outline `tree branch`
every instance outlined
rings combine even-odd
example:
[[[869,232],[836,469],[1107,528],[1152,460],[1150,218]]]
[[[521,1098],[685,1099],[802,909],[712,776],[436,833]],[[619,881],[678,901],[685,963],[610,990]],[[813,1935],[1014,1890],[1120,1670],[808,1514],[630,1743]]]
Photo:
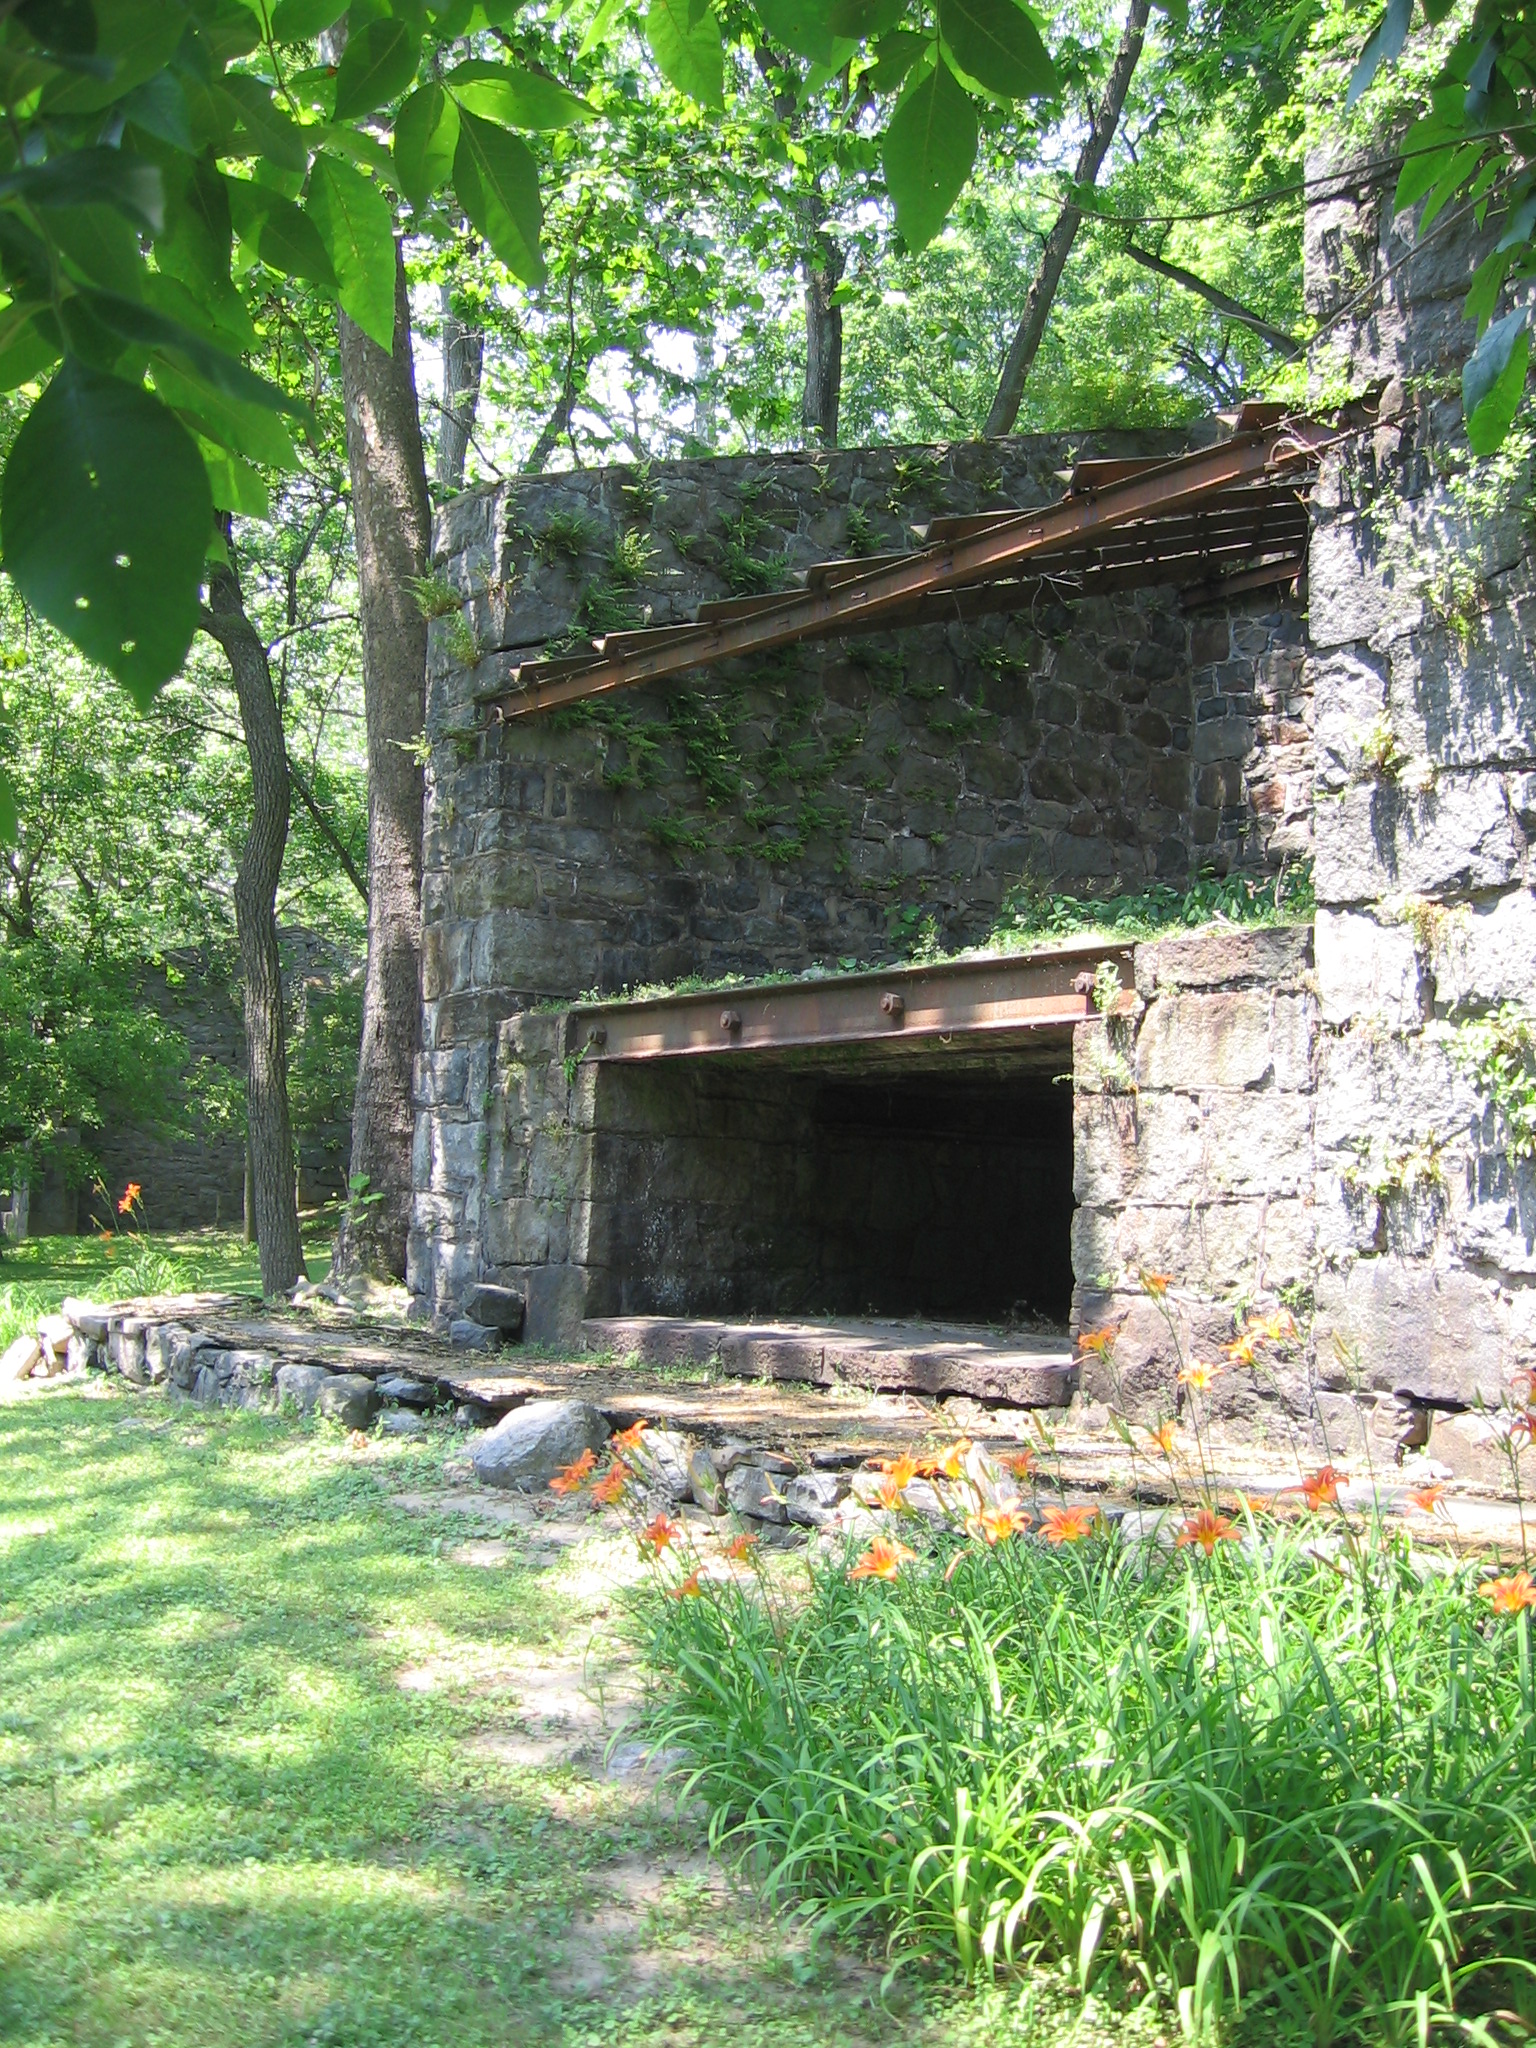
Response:
[[[1128,242],[1125,251],[1132,259],[1155,273],[1206,300],[1227,318],[1251,330],[1284,357],[1293,358],[1302,353],[1302,345],[1293,337],[1192,272]]]
[[[325,844],[330,847],[364,905],[368,903],[367,885],[351,854],[326,816],[307,780],[294,763],[291,754],[288,760],[290,780],[295,791]]]

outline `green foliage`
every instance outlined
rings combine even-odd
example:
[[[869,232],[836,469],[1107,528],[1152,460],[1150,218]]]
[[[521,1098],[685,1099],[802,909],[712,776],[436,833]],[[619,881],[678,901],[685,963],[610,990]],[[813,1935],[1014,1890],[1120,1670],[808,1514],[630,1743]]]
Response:
[[[965,1484],[952,1489],[951,1526],[930,1537],[914,1515],[896,1524],[913,1550],[863,1585],[850,1578],[851,1556],[812,1567],[806,1591],[776,1596],[771,1581],[710,1580],[690,1599],[658,1584],[644,1611],[652,1660],[664,1676],[647,1732],[684,1752],[687,1785],[710,1809],[712,1839],[841,1933],[884,1939],[894,1957],[983,1979],[1025,1960],[1050,1964],[1111,2000],[1142,1994],[1190,2041],[1389,2041],[1475,2030],[1499,2010],[1526,2030],[1536,2012],[1527,1961],[1536,1932],[1536,1866],[1525,1787],[1536,1737],[1529,1613],[1501,1617],[1475,1596],[1476,1565],[1445,1565],[1378,1527],[1229,1519],[1177,1482],[1164,1538],[1122,1542],[1087,1510],[1050,1544],[984,1518]],[[1059,1509],[1043,1488],[1020,1505],[1037,1525]],[[1208,1517],[1208,1554],[1191,1534]]]
[[[440,574],[434,572],[410,580],[410,593],[423,618],[430,620],[447,616],[461,609],[462,601],[460,593]]]
[[[345,1130],[351,1120],[362,1031],[363,976],[360,969],[328,980],[316,977],[307,981],[302,990],[299,1011],[290,1039],[288,1086],[291,1120],[296,1136],[331,1134]]]
[[[600,528],[595,521],[580,513],[566,513],[557,511],[550,514],[536,538],[536,546],[539,552],[549,557],[562,555],[573,561],[592,551],[600,535]]]
[[[1164,883],[1097,899],[1052,893],[1028,881],[1010,894],[990,943],[1015,948],[1045,939],[1097,932],[1139,939],[1178,929],[1195,929],[1218,921],[1247,926],[1308,922],[1316,910],[1309,862],[1285,867],[1275,879],[1247,874],[1202,877],[1184,891]]]
[[[1502,1137],[1512,1158],[1536,1158],[1536,1016],[1519,1004],[1505,1003],[1484,1016],[1456,1026],[1448,1042],[1453,1059],[1486,1096],[1499,1117]]]

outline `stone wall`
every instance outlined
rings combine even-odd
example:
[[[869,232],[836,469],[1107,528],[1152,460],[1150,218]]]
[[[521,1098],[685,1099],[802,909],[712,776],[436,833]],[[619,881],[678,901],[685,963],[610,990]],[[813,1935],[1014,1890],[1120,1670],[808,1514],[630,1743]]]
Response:
[[[898,957],[922,934],[953,948],[986,935],[1018,884],[1100,894],[1242,866],[1265,872],[1310,850],[1311,735],[1299,611],[1287,604],[1186,615],[1167,590],[1081,603],[1041,603],[1027,614],[812,646],[709,674],[695,688],[635,693],[485,731],[480,702],[524,655],[566,632],[688,617],[698,602],[773,584],[830,555],[912,545],[911,527],[936,514],[1052,501],[1076,456],[1176,452],[1189,436],[1131,434],[677,464],[534,479],[453,500],[438,525],[437,573],[463,606],[433,624],[430,658],[417,1214],[410,1283],[428,1311],[442,1316],[494,1253],[481,1234],[498,1027],[537,1001],[702,975],[757,974]]]
[[[1536,604],[1529,519],[1530,439],[1519,435],[1498,462],[1476,463],[1461,429],[1460,367],[1474,340],[1460,305],[1483,238],[1440,234],[1420,242],[1414,215],[1392,218],[1375,199],[1314,207],[1306,236],[1309,309],[1326,318],[1343,302],[1347,270],[1384,279],[1376,311],[1347,325],[1343,341],[1356,387],[1380,389],[1378,426],[1328,458],[1317,494],[1310,572],[1309,671],[1317,715],[1316,967],[1320,1017],[1316,1102],[1317,1359],[1356,1346],[1376,1378],[1466,1399],[1536,1360],[1536,1163],[1511,1157],[1508,1127],[1463,1062],[1469,1023],[1503,1003],[1536,998]]]

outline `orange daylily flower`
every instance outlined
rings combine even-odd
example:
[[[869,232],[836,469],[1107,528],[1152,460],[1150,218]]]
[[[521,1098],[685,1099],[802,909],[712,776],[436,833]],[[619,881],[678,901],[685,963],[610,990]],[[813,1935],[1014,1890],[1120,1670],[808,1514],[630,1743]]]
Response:
[[[918,1469],[916,1460],[905,1454],[895,1460],[884,1462],[884,1474],[879,1487],[879,1495],[882,1506],[889,1510],[897,1507],[906,1489],[917,1475]]]
[[[621,1456],[638,1448],[642,1437],[649,1427],[647,1420],[640,1419],[624,1430],[615,1434],[611,1440],[611,1449]]]
[[[1348,1475],[1328,1463],[1304,1479],[1300,1488],[1309,1508],[1315,1512],[1327,1505],[1337,1505],[1339,1484],[1347,1480]]]
[[[593,1500],[603,1506],[613,1505],[620,1499],[633,1476],[627,1465],[620,1459],[615,1459],[603,1477],[592,1485],[591,1494]]]
[[[916,1553],[903,1544],[881,1537],[875,1537],[865,1553],[850,1569],[849,1576],[852,1580],[875,1578],[889,1581],[896,1579],[903,1564],[913,1559]]]
[[[1503,1577],[1481,1584],[1477,1589],[1480,1596],[1489,1600],[1496,1614],[1515,1614],[1524,1609],[1536,1608],[1536,1582],[1529,1571],[1523,1570],[1510,1577]]]
[[[744,1532],[735,1537],[725,1548],[725,1556],[737,1562],[747,1560],[759,1545],[759,1539],[756,1535]]]
[[[1445,1484],[1437,1482],[1425,1486],[1409,1493],[1407,1497],[1409,1504],[1421,1512],[1432,1514],[1439,1508],[1446,1491]]]
[[[1001,1456],[999,1462],[1017,1477],[1022,1479],[1031,1477],[1035,1471],[1037,1462],[1034,1453],[1026,1448],[1019,1451]]]
[[[1173,1279],[1173,1275],[1153,1271],[1143,1268],[1139,1272],[1139,1278],[1144,1291],[1156,1301],[1164,1298]]]
[[[117,1204],[118,1214],[127,1214],[141,1197],[142,1191],[140,1184],[131,1181],[127,1184],[124,1194]]]
[[[1214,1379],[1222,1369],[1219,1365],[1212,1365],[1193,1360],[1177,1374],[1178,1382],[1196,1392],[1203,1393],[1209,1391]]]
[[[1048,1544],[1057,1545],[1076,1543],[1090,1535],[1099,1519],[1099,1509],[1090,1502],[1068,1507],[1048,1506],[1042,1511],[1040,1535]]]
[[[1082,1332],[1077,1336],[1078,1349],[1103,1356],[1112,1348],[1118,1334],[1117,1326],[1107,1325],[1095,1330]]]
[[[1172,1420],[1166,1420],[1155,1429],[1149,1430],[1148,1434],[1153,1445],[1166,1457],[1171,1458],[1176,1448],[1178,1435],[1177,1426]]]
[[[1230,1363],[1242,1365],[1252,1365],[1255,1360],[1255,1347],[1259,1333],[1245,1331],[1234,1342],[1221,1346],[1223,1354]]]
[[[560,1495],[566,1495],[579,1491],[596,1466],[595,1453],[589,1448],[554,1476],[549,1483],[550,1489]]]
[[[921,1476],[946,1478],[952,1481],[959,1481],[964,1476],[962,1460],[971,1447],[969,1439],[960,1439],[940,1452],[927,1456],[917,1461],[917,1473]]]
[[[680,1538],[684,1534],[681,1526],[663,1511],[658,1513],[640,1534],[639,1541],[643,1550],[648,1549],[658,1554]]]
[[[1176,1547],[1198,1544],[1209,1558],[1219,1541],[1240,1540],[1242,1532],[1230,1518],[1204,1507],[1186,1520],[1176,1538]]]
[[[968,1534],[981,1537],[989,1547],[1026,1531],[1030,1525],[1030,1515],[1012,1506],[984,1507],[979,1513],[967,1517],[966,1528]]]
[[[676,1587],[669,1590],[668,1597],[678,1600],[701,1596],[700,1571],[696,1568]]]

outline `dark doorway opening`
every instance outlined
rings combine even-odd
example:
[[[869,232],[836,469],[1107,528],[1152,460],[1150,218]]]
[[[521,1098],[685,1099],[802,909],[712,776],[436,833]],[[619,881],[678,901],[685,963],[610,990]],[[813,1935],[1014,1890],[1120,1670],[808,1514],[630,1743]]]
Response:
[[[1065,1325],[1071,1301],[1072,1125],[1069,1039],[1041,1033],[1025,1047],[969,1056],[960,1050],[898,1058],[842,1055],[836,1064],[768,1053],[605,1066],[597,1089],[589,1250],[588,1315],[916,1318],[1034,1328]]]

